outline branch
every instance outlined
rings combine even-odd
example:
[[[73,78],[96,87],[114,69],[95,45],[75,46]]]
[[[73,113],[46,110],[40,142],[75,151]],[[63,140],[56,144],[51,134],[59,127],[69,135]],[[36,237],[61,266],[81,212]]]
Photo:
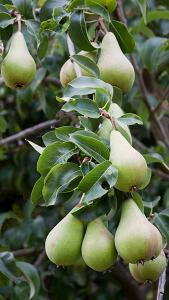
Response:
[[[163,300],[164,292],[165,285],[166,281],[166,267],[165,269],[161,276],[159,280],[158,289],[157,296],[157,300]]]
[[[158,104],[153,111],[153,113],[156,113],[159,109],[163,103],[169,95],[169,85],[164,91],[164,92]]]
[[[39,265],[41,265],[41,264],[46,256],[46,254],[45,250],[43,250],[38,257],[34,264],[37,268]]]
[[[61,85],[60,80],[50,77],[46,77],[44,80],[44,83],[48,85],[48,84],[52,84],[59,88],[61,87]]]
[[[22,249],[16,250],[12,252],[15,257],[22,256],[30,255],[37,251],[37,249],[33,248],[29,248],[25,249]]]
[[[6,138],[0,140],[0,145],[6,145],[13,142],[23,139],[40,131],[46,129],[60,124],[60,121],[58,120],[48,120],[50,121],[46,121],[29,128],[26,129]]]

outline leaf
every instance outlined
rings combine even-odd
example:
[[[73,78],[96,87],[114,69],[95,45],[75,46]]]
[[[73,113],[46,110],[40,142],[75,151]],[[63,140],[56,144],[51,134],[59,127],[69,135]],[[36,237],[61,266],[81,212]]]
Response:
[[[76,153],[77,153],[77,149],[76,149],[75,145],[69,142],[59,142],[57,141],[53,143],[48,145],[43,151],[38,160],[37,165],[37,171],[42,175],[46,175],[55,164],[67,162],[68,159]]]
[[[13,254],[9,252],[4,252],[0,253],[0,272],[3,274],[12,281],[18,284],[21,282],[21,278],[15,275],[17,274],[16,269],[15,260]]]
[[[137,0],[137,2],[140,8],[140,10],[142,14],[144,21],[145,25],[147,22],[147,15],[146,17],[147,13],[147,2],[149,1],[145,0]]]
[[[78,189],[84,193],[83,202],[87,202],[88,203],[98,198],[100,198],[107,193],[110,188],[114,186],[117,180],[118,174],[118,170],[114,167],[112,166],[111,162],[107,161],[106,161],[98,165],[87,174],[80,182],[78,186]],[[104,188],[104,183],[105,185],[108,188]]]
[[[147,163],[147,164],[156,163],[162,163],[164,162],[163,158],[160,154],[156,153],[150,153],[152,154],[147,154],[143,155]]]
[[[43,198],[42,191],[44,183],[44,180],[41,176],[36,182],[34,185],[34,186],[31,193],[31,200],[34,205],[36,205],[42,203],[43,203]]]
[[[40,288],[40,278],[36,268],[32,265],[28,263],[19,261],[18,262],[17,260],[16,265],[23,273],[24,274],[27,281],[30,287],[30,292],[29,299],[33,299],[32,298],[37,296],[39,292]]]
[[[80,99],[74,99],[68,100],[70,101],[63,105],[62,110],[68,112],[75,111],[85,116],[87,116],[91,118],[99,118],[100,116],[99,108],[98,107],[96,103],[90,99],[87,99],[84,98]]]
[[[64,126],[62,127],[56,128],[55,131],[55,135],[57,138],[58,139],[62,141],[66,141],[65,142],[70,140],[70,134],[72,134],[73,133],[81,130],[81,128],[77,128],[72,126]]]
[[[19,220],[19,219],[12,211],[8,211],[8,212],[1,213],[0,216],[0,232],[2,229],[2,227],[5,221],[9,219],[14,219]]]
[[[74,190],[75,189],[77,185],[77,181],[79,181],[82,176],[82,173],[78,165],[69,162],[69,163],[62,164],[58,164],[52,168],[48,174],[45,178],[43,190],[42,192],[47,206],[49,205],[53,205],[57,203],[57,198],[58,194],[64,191],[65,191],[69,192]]]
[[[0,12],[0,28],[5,28],[11,24],[15,23],[14,22],[14,18],[11,18],[10,14],[4,12]]]
[[[87,6],[88,10],[98,15],[103,17],[103,19],[109,23],[110,22],[110,18],[109,14],[103,4],[98,0],[85,0],[85,5]],[[109,2],[105,4],[108,4],[107,7],[110,12],[112,12],[115,7],[114,2],[116,1],[112,0],[111,1],[107,1]]]
[[[48,132],[43,135],[42,137],[44,145],[46,146],[52,143],[57,141],[58,140],[55,134],[55,130],[52,130]]]
[[[29,0],[12,0],[13,3],[16,7],[19,12],[27,19],[31,19],[32,18],[33,20],[32,2]]]
[[[71,60],[72,58],[77,64],[90,74],[89,75],[89,76],[93,76],[99,78],[100,76],[100,72],[98,67],[94,61],[89,58],[82,55],[75,55],[71,56]]]
[[[135,46],[135,42],[131,34],[130,34],[126,25],[118,21],[112,20],[112,21],[110,25],[110,31],[112,31],[115,35],[123,52],[126,53],[130,53],[134,51]]]
[[[143,214],[144,212],[144,203],[141,196],[138,192],[132,192],[131,194],[133,199],[136,203],[139,208],[142,212]]]
[[[38,153],[42,154],[42,153],[45,148],[38,145],[26,139],[26,140]]]
[[[39,58],[42,59],[44,58],[48,50],[48,40],[47,36],[44,35],[41,40],[38,48],[37,53]]]
[[[146,208],[150,208],[151,212],[152,212],[154,207],[158,206],[159,202],[161,199],[160,195],[159,197],[158,195],[155,199],[155,200],[148,202],[149,201],[144,201],[144,205]]]
[[[117,119],[119,123],[120,122],[121,122],[127,125],[132,125],[137,124],[142,125],[143,123],[142,119],[140,119],[142,118],[138,116],[135,114],[131,113],[127,113],[121,116],[121,117]]]
[[[71,134],[71,138],[70,140],[78,146],[84,153],[90,157],[93,157],[96,161],[100,163],[104,161],[109,159],[109,150],[107,146],[101,141],[100,140],[90,136],[85,136],[82,132],[78,133]]]
[[[0,115],[0,133],[4,133],[7,129],[8,127],[8,125],[4,117]]]
[[[154,221],[153,219],[155,225],[158,227],[161,233],[165,238],[167,242],[168,246],[169,244],[169,229],[168,231],[169,225],[169,208],[166,209],[162,211],[158,214],[156,212],[155,216]]]
[[[94,48],[88,38],[87,31],[84,16],[83,12],[79,12],[81,13],[74,13],[71,18],[70,20],[69,33],[70,37],[75,45],[80,49],[83,50],[87,51],[91,51],[95,50],[95,46]]]
[[[66,4],[67,0],[47,0],[43,6],[42,7],[40,13],[40,20],[41,22],[45,20],[51,19],[55,8],[63,7]]]

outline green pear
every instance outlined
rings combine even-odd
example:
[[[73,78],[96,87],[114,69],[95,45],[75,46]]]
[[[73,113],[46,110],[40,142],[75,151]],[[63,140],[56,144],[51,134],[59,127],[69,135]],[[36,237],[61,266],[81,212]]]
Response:
[[[161,251],[163,246],[163,242],[162,237],[158,229],[151,223],[147,220],[146,216],[142,213],[133,199],[130,199],[123,202],[122,207],[122,212],[120,222],[117,229],[115,236],[115,245],[118,253],[126,262],[134,264],[140,262],[147,261],[158,256]]]
[[[30,83],[34,78],[36,74],[36,65],[34,60],[30,54],[27,47],[23,34],[21,32],[17,32],[13,35],[10,47],[8,52],[2,63],[1,72],[1,73],[6,85],[12,89],[23,88]]]
[[[115,36],[112,32],[108,32],[104,37],[102,42],[100,56],[98,62],[98,66],[100,70],[100,79],[110,84],[119,88],[124,92],[125,92],[129,91],[132,87],[134,82],[135,76],[134,68],[130,62],[121,50],[117,40]]]
[[[48,257],[51,261],[57,265],[64,265],[62,266],[70,265],[74,264],[81,256],[81,247],[83,239],[84,233],[84,227],[82,222],[74,216],[72,215],[72,211],[62,219],[49,233],[46,239],[45,245],[46,253]]]
[[[114,186],[119,190],[125,192],[129,192],[135,189],[139,189],[143,184],[147,175],[147,166],[146,162],[144,158],[138,151],[134,149],[126,139],[119,131],[115,130],[113,130],[110,135],[110,157],[109,159],[112,163],[118,170],[118,177],[117,182]]]
[[[87,229],[84,238],[82,245],[82,256],[85,262],[88,266],[94,270],[99,272],[104,271],[111,267],[114,263],[117,257],[117,256],[114,243],[114,239],[112,235],[108,230],[104,224],[101,218],[98,218],[93,221],[92,221],[87,225]]]
[[[112,124],[110,120],[105,118],[102,123],[99,129],[98,134],[98,135],[102,137],[106,140],[109,141],[110,139],[110,134],[113,128],[112,129]],[[110,107],[109,108],[108,112],[113,118],[117,118],[121,117],[124,113],[120,106],[115,103],[111,103]],[[121,122],[121,126],[123,129],[127,134],[129,138],[130,143],[132,143],[132,139],[130,131],[128,126],[122,123]],[[117,123],[117,126],[116,124],[117,129],[119,128]]]
[[[142,283],[147,282],[153,282],[159,279],[159,278],[163,272],[167,265],[166,257],[165,256],[164,251],[162,251],[158,257],[152,260],[146,262],[142,265],[143,264],[129,264],[129,269],[131,274],[135,280]]]
[[[73,62],[69,58],[64,64],[61,69],[60,74],[60,81],[63,87],[66,87],[68,84],[70,82],[77,77],[74,67]],[[91,52],[81,51],[77,54],[80,55],[82,55],[89,58],[94,61],[96,56],[96,51]],[[90,76],[90,74],[82,68],[81,69],[82,75],[85,76]]]

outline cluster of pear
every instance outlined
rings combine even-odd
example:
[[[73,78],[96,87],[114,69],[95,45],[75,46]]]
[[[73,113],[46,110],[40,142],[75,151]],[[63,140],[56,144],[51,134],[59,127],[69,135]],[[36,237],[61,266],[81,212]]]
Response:
[[[104,222],[104,218],[100,217],[90,222],[86,225],[72,214],[76,207],[54,227],[48,235],[46,239],[45,247],[48,258],[57,265],[67,266],[74,265],[82,259],[85,264],[94,270],[99,272],[104,271],[113,266],[117,259],[117,253],[123,258],[125,262],[129,263],[129,269],[134,279],[140,282],[151,281],[157,280],[166,266],[166,258],[163,250],[163,242],[161,234],[158,230],[142,213],[133,199],[129,199],[123,202],[122,208],[121,219],[114,237],[107,228]]]
[[[112,32],[108,32],[104,37],[102,41],[100,54],[97,63],[97,65],[100,71],[100,79],[110,84],[119,88],[124,92],[126,92],[130,90],[134,82],[135,76],[134,68],[130,62],[127,58],[123,53],[114,34]],[[61,69],[60,76],[60,80],[63,87],[66,87],[69,82],[76,78],[76,75],[73,64],[70,59],[64,63]],[[96,62],[96,57],[97,51],[89,52],[81,51],[79,54],[87,57]],[[89,76],[88,72],[82,69],[81,68],[81,72],[83,76]]]
[[[31,83],[34,78],[36,74],[36,65],[34,60],[30,54],[25,41],[23,33],[19,31],[13,34],[9,50],[1,65],[1,71],[2,77],[6,85],[12,89],[18,89],[26,87],[27,85]]]

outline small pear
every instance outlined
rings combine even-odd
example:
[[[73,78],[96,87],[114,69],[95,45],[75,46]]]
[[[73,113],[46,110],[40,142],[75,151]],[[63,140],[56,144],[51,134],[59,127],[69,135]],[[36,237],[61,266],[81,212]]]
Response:
[[[113,130],[110,135],[110,157],[109,159],[112,163],[118,170],[118,177],[117,182],[115,186],[118,190],[125,192],[129,192],[135,189],[139,189],[143,184],[147,175],[147,165],[145,160],[143,156],[136,150],[132,147],[126,139],[119,131],[115,130]]]
[[[36,74],[36,65],[34,60],[30,54],[27,47],[24,37],[22,33],[18,31],[13,35],[10,47],[8,53],[2,62],[1,73],[6,85],[12,89],[23,88],[29,84],[34,78]]]
[[[82,256],[85,262],[88,266],[94,270],[99,272],[104,271],[111,267],[114,263],[117,257],[117,256],[114,243],[114,239],[112,235],[108,230],[104,224],[101,218],[98,218],[93,221],[92,221],[87,225],[87,229],[85,235],[82,245]]]
[[[159,278],[163,272],[167,265],[166,257],[165,256],[164,251],[162,251],[158,257],[152,260],[146,262],[142,265],[143,264],[129,264],[129,269],[131,274],[135,280],[142,283],[149,282],[153,282],[159,279]]]
[[[106,140],[109,141],[110,139],[110,134],[112,130],[112,124],[110,120],[108,119],[104,119],[99,129],[98,134],[98,135],[102,137]],[[110,107],[109,108],[108,112],[112,117],[117,118],[121,117],[124,113],[120,106],[115,103],[111,103]],[[130,142],[131,143],[132,143],[132,139],[130,131],[128,126],[122,123],[121,126],[123,129],[128,135]],[[117,130],[118,128],[118,123],[117,125]]]
[[[102,41],[100,56],[98,62],[98,66],[100,70],[100,79],[101,79],[106,82],[111,84],[112,86],[116,86],[122,90],[124,92],[128,92],[132,87],[134,82],[135,76],[134,68],[130,62],[121,50],[117,40],[115,36],[112,32],[108,32],[104,37]]]
[[[45,245],[46,253],[48,257],[51,261],[57,265],[60,265],[65,266],[74,264],[81,256],[81,247],[83,239],[84,233],[84,227],[82,222],[74,216],[72,215],[72,211],[62,219],[49,233],[46,239]]]
[[[158,256],[161,251],[163,246],[163,242],[162,237],[158,229],[151,223],[147,220],[146,216],[142,213],[133,199],[125,200],[122,206],[122,210],[120,222],[117,229],[115,236],[115,245],[118,253],[126,262],[134,264],[140,262],[147,261]]]
[[[60,74],[60,81],[63,87],[66,87],[68,84],[70,82],[77,77],[74,67],[73,62],[69,58],[64,64],[61,69]],[[96,56],[96,52],[95,51],[91,52],[81,51],[77,54],[80,55],[82,55],[89,58],[94,61]],[[90,74],[82,68],[81,67],[82,76],[90,76]]]

